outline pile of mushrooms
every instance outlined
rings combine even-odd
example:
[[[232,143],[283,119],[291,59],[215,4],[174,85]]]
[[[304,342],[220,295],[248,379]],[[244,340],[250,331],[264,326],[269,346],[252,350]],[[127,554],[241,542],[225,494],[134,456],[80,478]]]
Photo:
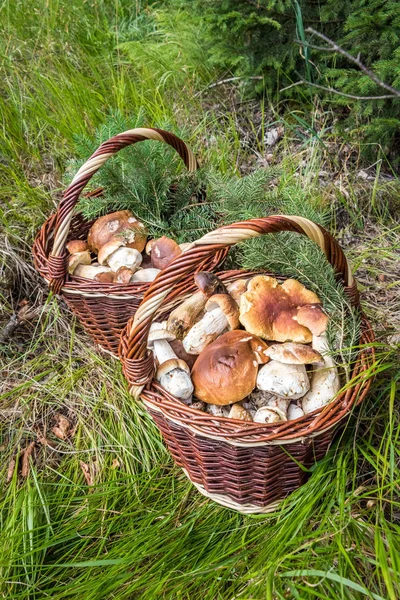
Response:
[[[213,415],[260,423],[272,423],[298,419],[328,404],[340,389],[339,374],[328,348],[326,333],[328,318],[323,311],[319,297],[293,278],[280,283],[273,277],[258,275],[248,280],[240,279],[225,286],[216,276],[202,271],[194,276],[198,290],[171,312],[167,322],[153,323],[149,337],[149,348],[154,351],[157,364],[156,378],[160,386],[183,402]]]
[[[185,249],[186,244],[179,245],[173,240],[164,236],[158,239],[149,240],[145,225],[141,222],[128,210],[124,210],[105,215],[97,219],[90,228],[87,240],[72,240],[66,245],[69,255],[68,270],[71,275],[93,280],[103,283],[113,283],[126,284],[134,282],[141,283],[150,282],[154,280],[160,271],[164,268]]]

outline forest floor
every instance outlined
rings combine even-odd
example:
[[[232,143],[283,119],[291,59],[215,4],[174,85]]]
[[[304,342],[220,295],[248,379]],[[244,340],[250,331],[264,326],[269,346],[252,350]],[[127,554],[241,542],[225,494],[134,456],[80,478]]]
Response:
[[[358,148],[333,135],[318,104],[299,107],[283,116],[266,101],[244,101],[233,86],[208,87],[223,77],[208,66],[200,41],[201,33],[190,30],[183,15],[157,11],[131,23],[101,3],[94,9],[81,2],[35,0],[29,13],[19,2],[5,2],[0,9],[0,41],[4,76],[0,82],[0,263],[2,267],[0,329],[0,433],[2,493],[0,499],[0,597],[10,599],[164,599],[197,600],[353,599],[396,600],[400,595],[400,414],[398,398],[400,363],[400,267],[399,182],[396,173],[360,162]],[[146,411],[129,397],[119,364],[98,352],[61,300],[51,297],[33,267],[30,249],[35,233],[59,201],[66,162],[73,156],[75,133],[91,136],[109,109],[117,109],[127,116],[144,111],[150,125],[164,119],[185,127],[201,161],[208,161],[224,172],[248,173],[256,167],[279,165],[288,179],[300,178],[303,189],[312,196],[317,188],[331,212],[330,228],[345,250],[360,287],[364,309],[376,332],[377,374],[368,397],[326,457],[316,465],[308,482],[268,515],[245,516],[216,505],[201,496],[174,465]]]

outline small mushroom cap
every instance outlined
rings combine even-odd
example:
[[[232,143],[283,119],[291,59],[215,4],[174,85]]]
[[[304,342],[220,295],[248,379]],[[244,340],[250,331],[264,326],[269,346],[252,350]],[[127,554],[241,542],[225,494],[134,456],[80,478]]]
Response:
[[[249,282],[247,291],[240,296],[240,321],[247,331],[265,339],[283,342],[290,341],[302,343],[309,343],[312,339],[311,331],[297,322],[294,318],[297,314],[299,307],[306,304],[319,303],[319,298],[312,292],[308,290],[299,282],[295,280],[286,280],[281,286],[275,278],[267,276],[256,276]]]
[[[248,280],[244,279],[239,279],[227,285],[227,291],[238,304],[240,303],[240,298],[241,296],[247,289],[248,284]]]
[[[268,362],[268,357],[262,352],[268,347],[260,338],[239,330],[232,330],[222,335],[209,345],[197,358],[192,370],[192,378],[195,389],[195,397],[209,404],[225,405],[240,401],[247,397],[255,387],[259,362]]]
[[[148,255],[150,256],[152,248],[156,241],[156,239],[152,238],[146,243],[145,250],[146,255]]]
[[[178,244],[173,240],[164,236],[155,241],[151,248],[151,259],[153,267],[161,270],[165,268],[178,256],[182,253],[182,251]]]
[[[234,403],[231,408],[229,413],[228,418],[241,420],[246,421],[252,421],[252,419],[250,413],[239,403]]]
[[[142,254],[135,249],[121,246],[108,256],[107,261],[111,269],[115,272],[122,267],[127,267],[134,271],[140,266],[142,259]]]
[[[299,324],[306,327],[311,331],[314,336],[320,336],[325,333],[328,321],[328,316],[324,312],[320,304],[307,304],[309,305],[302,306],[298,309],[297,314],[294,318]]]
[[[153,322],[150,328],[148,339],[147,347],[151,349],[154,345],[154,341],[161,340],[165,340],[169,342],[175,339],[175,336],[168,331],[167,331],[166,327],[167,321],[160,322],[162,323],[157,322]]]
[[[287,421],[287,417],[285,413],[278,408],[265,406],[259,409],[258,409],[255,415],[253,421],[259,423],[267,423],[265,424],[272,423],[282,421]]]
[[[113,239],[119,239],[128,247],[135,248],[141,253],[146,245],[147,237],[147,232],[144,224],[137,220],[129,210],[124,210],[108,214],[96,220],[89,231],[88,238],[88,243],[91,250],[97,253],[101,247]]]
[[[74,276],[80,277],[88,279],[94,279],[94,277],[101,273],[107,273],[112,270],[108,267],[103,266],[85,265],[78,265],[74,272]]]
[[[300,418],[304,416],[304,412],[301,407],[291,402],[287,410],[287,420],[294,420]]]
[[[287,364],[323,364],[323,359],[322,355],[311,347],[307,345],[290,342],[280,344],[274,344],[268,347],[266,354],[271,359]]]
[[[123,241],[119,239],[115,239],[102,246],[98,253],[98,260],[99,264],[103,265],[107,263],[108,258],[117,250],[124,245]]]
[[[117,283],[128,284],[131,280],[132,277],[134,273],[134,271],[128,267],[122,266],[117,271],[115,275],[115,282]]]
[[[295,399],[304,396],[310,388],[310,383],[304,365],[293,365],[285,364],[272,360],[261,368],[258,374],[257,381],[257,388],[285,398],[291,398]]]
[[[220,308],[224,314],[227,320],[229,329],[236,329],[240,326],[239,317],[239,309],[237,304],[233,298],[228,294],[215,294],[208,300],[205,306],[205,310],[209,312],[217,308]]]
[[[89,249],[87,242],[83,240],[71,240],[66,246],[67,249],[70,254],[73,254],[83,252]]]
[[[173,358],[166,361],[159,366],[156,372],[156,378],[159,382],[161,378],[166,375],[173,370],[177,369],[183,371],[188,374],[190,374],[190,370],[187,364],[182,360],[177,358]]]
[[[133,276],[130,282],[145,283],[150,282],[154,281],[154,280],[161,271],[159,269],[151,268],[144,268],[146,269],[141,269],[136,271]]]
[[[226,293],[226,289],[224,285],[220,279],[212,273],[206,271],[202,271],[194,274],[194,281],[199,290],[208,298],[215,293]]]
[[[89,250],[85,250],[83,251],[77,252],[73,254],[69,257],[68,264],[68,273],[73,274],[76,269],[78,265],[91,265],[91,258]]]
[[[110,272],[101,272],[96,275],[93,279],[98,282],[101,283],[114,283],[115,281],[115,275],[113,272],[109,271]]]

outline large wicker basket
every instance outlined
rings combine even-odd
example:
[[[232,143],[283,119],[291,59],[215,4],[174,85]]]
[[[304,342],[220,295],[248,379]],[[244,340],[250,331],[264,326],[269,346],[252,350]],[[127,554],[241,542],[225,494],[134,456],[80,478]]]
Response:
[[[62,294],[71,309],[78,317],[84,328],[98,345],[103,349],[117,356],[120,334],[128,320],[136,311],[149,284],[145,283],[117,284],[106,284],[68,275],[67,264],[68,259],[66,245],[71,239],[86,239],[87,235],[92,223],[84,220],[81,214],[75,214],[74,209],[85,186],[102,165],[112,156],[125,147],[147,139],[163,142],[173,147],[179,154],[189,171],[195,171],[198,166],[195,156],[187,145],[175,135],[164,130],[149,128],[137,128],[118,134],[102,144],[80,169],[65,192],[56,213],[49,217],[40,230],[34,242],[33,251],[35,266],[47,282],[53,293]],[[223,257],[224,253],[219,252],[198,265],[199,269],[213,269]]]
[[[195,267],[224,249],[238,242],[265,234],[283,231],[290,231],[305,235],[318,244],[335,270],[352,304],[359,308],[359,295],[344,254],[336,241],[325,229],[304,218],[292,216],[272,216],[225,226],[197,240],[187,252],[179,257],[158,276],[146,293],[134,319],[130,320],[121,337],[120,354],[125,375],[130,385],[130,391],[136,398],[140,397],[159,428],[174,459],[202,494],[225,506],[247,513],[264,513],[273,510],[277,502],[306,482],[309,467],[326,454],[338,426],[344,422],[365,396],[371,383],[369,370],[374,360],[374,349],[369,345],[375,338],[363,314],[359,354],[352,368],[352,382],[327,406],[296,420],[266,425],[213,416],[186,406],[163,390],[153,379],[154,363],[152,354],[146,348],[149,329],[153,318],[164,318],[166,309],[164,301],[176,284],[182,289],[182,281],[190,282]],[[246,275],[245,271],[230,271],[218,275],[227,281]]]

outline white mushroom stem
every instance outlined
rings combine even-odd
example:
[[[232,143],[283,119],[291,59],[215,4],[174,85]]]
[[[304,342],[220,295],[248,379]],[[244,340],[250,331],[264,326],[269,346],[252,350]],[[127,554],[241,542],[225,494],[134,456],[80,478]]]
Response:
[[[157,370],[156,377],[162,387],[172,395],[179,399],[186,400],[192,397],[194,388],[190,376],[190,371],[186,363],[178,358],[166,340],[161,339],[154,341],[154,352],[160,366]]]
[[[120,267],[124,266],[129,268],[133,271],[137,270],[140,265],[142,261],[142,255],[138,250],[131,248],[124,247],[120,247],[107,258],[107,262],[110,267],[112,271],[116,272]]]
[[[338,371],[334,361],[330,355],[326,335],[321,336],[313,336],[313,348],[322,354],[324,361],[324,366],[314,367],[311,380],[311,389],[302,399],[301,404],[305,415],[326,405],[333,399],[340,389],[340,381]]]
[[[135,272],[131,279],[131,282],[150,282],[154,281],[154,280],[160,272],[160,270],[159,269],[151,268],[146,268],[144,269],[140,269]]]
[[[160,365],[168,360],[177,358],[176,354],[175,354],[170,345],[165,339],[154,340],[154,352],[157,359]]]
[[[183,346],[188,354],[198,354],[221,334],[223,333],[228,326],[228,321],[223,311],[219,308],[214,309],[205,313],[202,319],[193,326],[189,331],[187,335],[183,340]]]
[[[74,275],[80,277],[90,279],[94,279],[95,276],[101,273],[111,272],[111,269],[108,267],[97,265],[99,266],[93,265],[83,265],[81,264],[76,267],[74,271]]]

